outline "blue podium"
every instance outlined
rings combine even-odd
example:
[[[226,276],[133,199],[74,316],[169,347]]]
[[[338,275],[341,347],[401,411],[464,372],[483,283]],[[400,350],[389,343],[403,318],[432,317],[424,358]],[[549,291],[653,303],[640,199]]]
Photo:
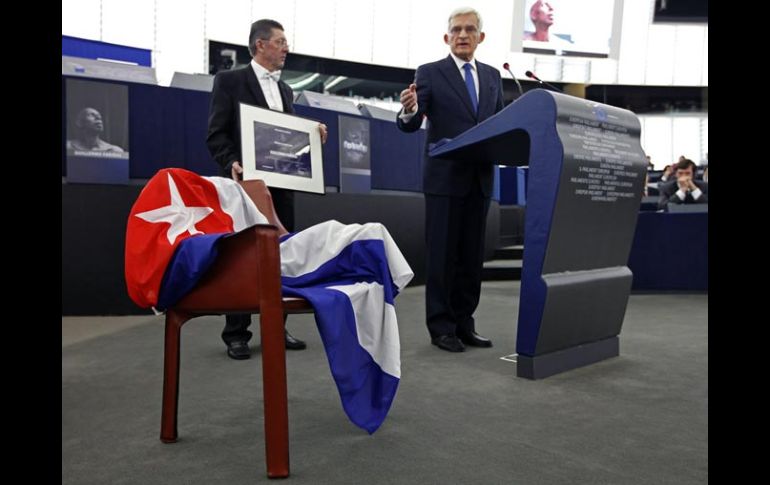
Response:
[[[465,160],[469,163],[491,163],[529,167],[523,262],[516,346],[518,377],[538,379],[619,355],[619,337],[632,283],[632,273],[627,266],[646,175],[646,159],[639,142],[640,124],[637,117],[630,111],[554,92],[537,89],[528,92],[496,115],[453,139],[438,144],[429,151],[432,157]]]

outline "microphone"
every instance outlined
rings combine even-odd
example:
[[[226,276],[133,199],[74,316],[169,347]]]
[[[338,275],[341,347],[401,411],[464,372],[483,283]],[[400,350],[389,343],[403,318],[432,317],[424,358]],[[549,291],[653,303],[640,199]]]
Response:
[[[563,92],[562,90],[558,88],[547,82],[543,81],[536,76],[533,72],[528,70],[525,73],[526,76],[537,81],[541,84],[555,91],[559,92]]]
[[[503,66],[504,69],[509,73],[516,84],[520,94],[520,96],[524,94],[523,93],[522,87],[518,80],[510,69],[510,66],[508,62],[505,62]]]

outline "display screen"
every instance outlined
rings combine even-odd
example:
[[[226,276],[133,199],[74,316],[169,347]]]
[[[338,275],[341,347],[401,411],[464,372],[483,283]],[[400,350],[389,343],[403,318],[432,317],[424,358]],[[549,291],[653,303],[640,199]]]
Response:
[[[527,0],[517,3],[514,21],[512,40],[512,51],[517,51],[535,54],[549,54],[567,56],[605,58],[612,57],[613,38],[619,36],[620,17],[622,9],[622,0],[583,0],[579,1],[563,0],[548,1],[544,0]]]

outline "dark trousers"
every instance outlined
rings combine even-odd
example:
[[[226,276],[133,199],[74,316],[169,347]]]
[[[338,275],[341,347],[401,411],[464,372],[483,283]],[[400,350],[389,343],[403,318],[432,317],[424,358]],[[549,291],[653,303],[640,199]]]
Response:
[[[291,232],[294,230],[294,195],[293,191],[274,188],[269,188],[277,215],[286,229]],[[233,314],[231,315],[226,315],[226,322],[222,334],[223,341],[227,344],[236,341],[249,341],[252,336],[252,332],[247,329],[251,323],[251,314]]]
[[[479,302],[484,254],[484,240],[487,214],[490,204],[490,198],[483,195],[478,188],[462,197],[425,194],[427,252],[426,256],[427,276],[425,292],[426,302],[426,321],[431,338],[441,335],[475,331],[475,323],[472,316]]]

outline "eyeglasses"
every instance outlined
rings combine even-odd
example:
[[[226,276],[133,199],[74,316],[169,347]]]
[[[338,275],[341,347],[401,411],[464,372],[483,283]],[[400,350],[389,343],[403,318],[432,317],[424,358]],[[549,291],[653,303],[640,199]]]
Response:
[[[453,26],[449,31],[450,35],[455,36],[460,35],[463,30],[469,35],[474,35],[478,34],[478,30],[475,26],[467,26],[463,27],[459,26]]]
[[[260,39],[270,43],[272,43],[280,48],[287,48],[289,45],[286,39],[285,38],[281,38],[279,39]]]

